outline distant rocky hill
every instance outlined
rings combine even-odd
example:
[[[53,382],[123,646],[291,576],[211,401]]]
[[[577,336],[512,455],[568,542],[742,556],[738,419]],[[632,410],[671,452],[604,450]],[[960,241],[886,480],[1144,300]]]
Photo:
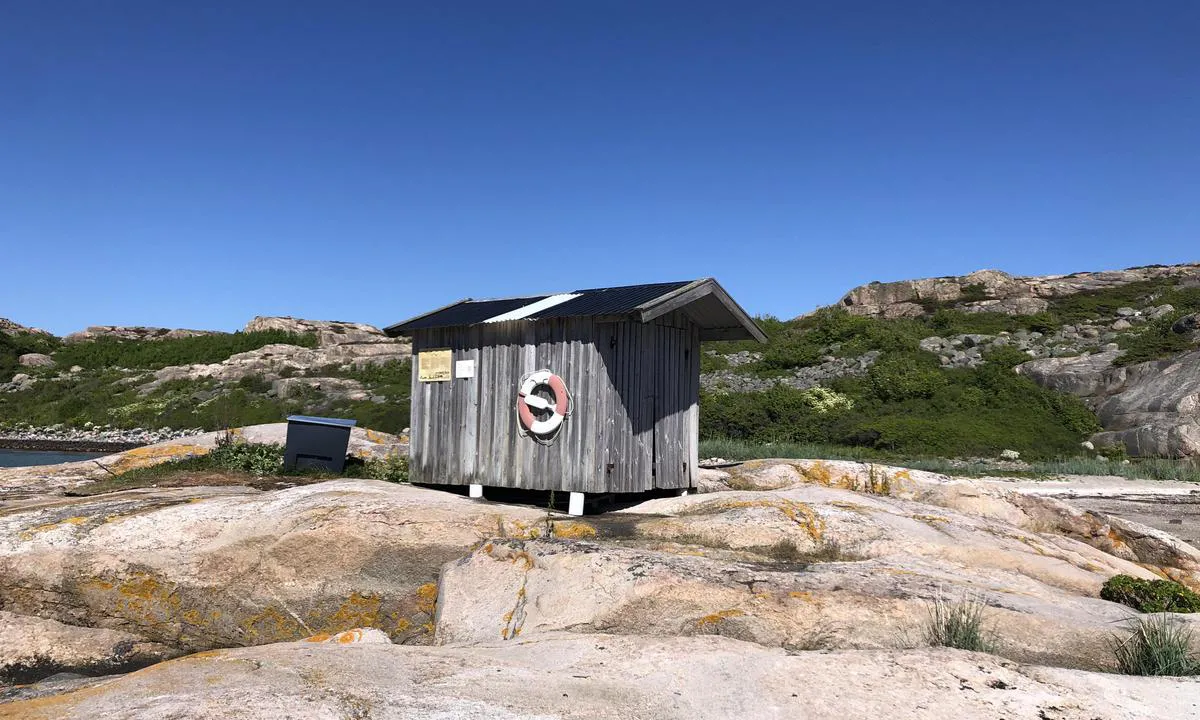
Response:
[[[1200,263],[1020,278],[994,269],[960,276],[865,284],[850,291],[835,305],[788,322],[764,321],[775,331],[767,348],[711,345],[702,384],[711,393],[759,392],[776,386],[805,392],[817,387],[842,388],[860,405],[874,401],[879,414],[881,371],[871,370],[880,362],[903,355],[914,366],[927,356],[946,372],[943,382],[929,375],[934,390],[903,398],[920,413],[942,386],[958,384],[980,390],[975,378],[950,371],[976,371],[986,365],[989,357],[1002,357],[1017,373],[1052,391],[1074,395],[1095,412],[1101,427],[1090,439],[1093,444],[1139,456],[1200,456]],[[1008,407],[998,417],[1026,423]],[[869,417],[858,428],[876,434]],[[849,319],[831,320],[842,310]],[[936,402],[951,401],[949,390]],[[874,381],[876,393],[863,389]],[[1029,404],[1047,402],[1030,396]]]
[[[0,345],[0,365],[6,363],[17,372],[0,378],[0,425],[9,425],[9,434],[35,427],[70,426],[75,440],[84,429],[107,441],[120,440],[120,428],[213,428],[254,422],[277,421],[290,412],[325,413],[355,418],[378,429],[399,432],[407,425],[410,343],[390,338],[373,326],[357,323],[309,320],[286,317],[256,317],[239,333],[148,327],[94,326],[60,339],[6,321],[1,327],[11,330]]]
[[[838,304],[852,314],[887,318],[918,317],[929,311],[931,305],[942,306],[949,304],[966,313],[992,312],[1013,315],[1033,315],[1047,311],[1055,299],[1083,293],[1098,293],[1137,283],[1200,287],[1200,263],[1164,266],[1158,265],[1122,270],[1025,277],[1013,276],[999,270],[981,270],[968,275],[900,281],[884,283],[876,282],[854,288],[843,297]]]

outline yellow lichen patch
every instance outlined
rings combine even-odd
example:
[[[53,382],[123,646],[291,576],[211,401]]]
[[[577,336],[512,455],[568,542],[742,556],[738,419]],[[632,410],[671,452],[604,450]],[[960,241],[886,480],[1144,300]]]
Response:
[[[411,624],[409,620],[405,618],[398,618],[395,622],[395,632],[405,632],[409,630],[411,626]]]
[[[62,520],[48,523],[34,527],[20,533],[19,536],[22,540],[30,540],[37,534],[47,532],[63,526],[77,526],[87,522],[88,518],[84,517],[72,517]]]
[[[801,600],[807,602],[812,601],[813,597],[810,592],[802,591],[792,591],[788,593],[788,597]]]
[[[698,618],[694,623],[697,628],[707,629],[716,626],[730,618],[743,616],[747,613],[738,609],[727,609]]]
[[[949,523],[950,519],[942,516],[927,514],[918,514],[911,517],[916,520],[927,523]]]
[[[266,642],[292,640],[299,634],[301,624],[288,614],[273,606],[269,606],[264,611],[248,618],[240,624],[247,638],[253,641],[261,641]]]
[[[417,607],[419,611],[431,615],[435,614],[439,589],[436,583],[431,582],[423,585],[418,588],[416,593],[417,597]]]
[[[798,468],[802,474],[809,482],[826,486],[834,486],[834,480],[833,474],[828,464],[819,460]]]
[[[381,600],[379,596],[371,594],[361,594],[357,591],[352,593],[339,607],[337,611],[330,615],[321,629],[322,632],[336,632],[357,627],[377,626],[379,620]]]
[[[573,521],[562,521],[553,523],[553,533],[555,537],[570,539],[585,539],[597,537],[597,530],[591,525],[583,522]]]
[[[124,452],[117,461],[107,467],[109,471],[120,474],[134,469],[156,465],[168,461],[182,459],[188,457],[207,454],[211,448],[192,444],[179,444],[163,446],[152,446],[137,448]]]
[[[813,540],[821,540],[825,530],[824,520],[808,504],[784,498],[769,498],[746,500],[731,500],[719,499],[697,506],[696,511],[703,514],[709,514],[729,510],[752,508],[766,508],[776,510],[793,522],[802,527]]]

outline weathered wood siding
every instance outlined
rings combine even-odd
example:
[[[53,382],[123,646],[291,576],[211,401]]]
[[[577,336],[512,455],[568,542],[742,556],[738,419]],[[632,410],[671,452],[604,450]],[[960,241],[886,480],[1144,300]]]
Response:
[[[699,370],[699,331],[682,314],[674,313],[648,325],[629,321],[596,322],[587,317],[532,322],[520,320],[458,328],[418,331],[413,338],[414,363],[410,444],[412,481],[436,484],[463,484],[586,492],[639,492],[655,488],[681,488],[693,486],[697,454]],[[517,391],[522,376],[544,367],[561,376],[572,396],[571,414],[550,446],[521,435],[516,410]],[[434,383],[418,381],[420,351],[450,347],[454,361],[475,360],[475,377]]]

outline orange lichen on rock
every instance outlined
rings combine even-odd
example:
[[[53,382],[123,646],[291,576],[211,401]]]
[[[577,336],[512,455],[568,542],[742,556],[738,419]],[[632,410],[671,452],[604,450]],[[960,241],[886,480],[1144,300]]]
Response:
[[[697,628],[704,629],[710,629],[731,618],[743,616],[747,613],[738,609],[727,609],[698,618],[694,623]]]
[[[553,523],[553,536],[568,539],[587,539],[597,537],[597,530],[591,525],[587,523],[575,521],[562,521]]]
[[[89,518],[83,517],[72,517],[61,520],[52,522],[37,526],[21,532],[19,536],[21,540],[31,540],[35,535],[47,532],[65,526],[77,526],[87,522]]]
[[[207,454],[211,449],[203,446],[191,444],[173,444],[162,446],[151,446],[133,449],[122,453],[119,459],[105,468],[112,472],[119,474],[138,468],[147,467],[187,457]]]

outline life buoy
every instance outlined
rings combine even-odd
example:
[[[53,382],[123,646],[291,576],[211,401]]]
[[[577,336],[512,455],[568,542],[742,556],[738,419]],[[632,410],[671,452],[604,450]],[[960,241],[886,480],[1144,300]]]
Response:
[[[560,428],[570,411],[570,396],[562,379],[548,370],[538,370],[524,378],[518,392],[517,407],[520,423],[527,432],[536,437],[544,438],[554,433]],[[553,403],[533,394],[539,386],[548,386],[554,397]],[[543,420],[535,419],[533,409],[542,410],[552,410],[551,416]]]

